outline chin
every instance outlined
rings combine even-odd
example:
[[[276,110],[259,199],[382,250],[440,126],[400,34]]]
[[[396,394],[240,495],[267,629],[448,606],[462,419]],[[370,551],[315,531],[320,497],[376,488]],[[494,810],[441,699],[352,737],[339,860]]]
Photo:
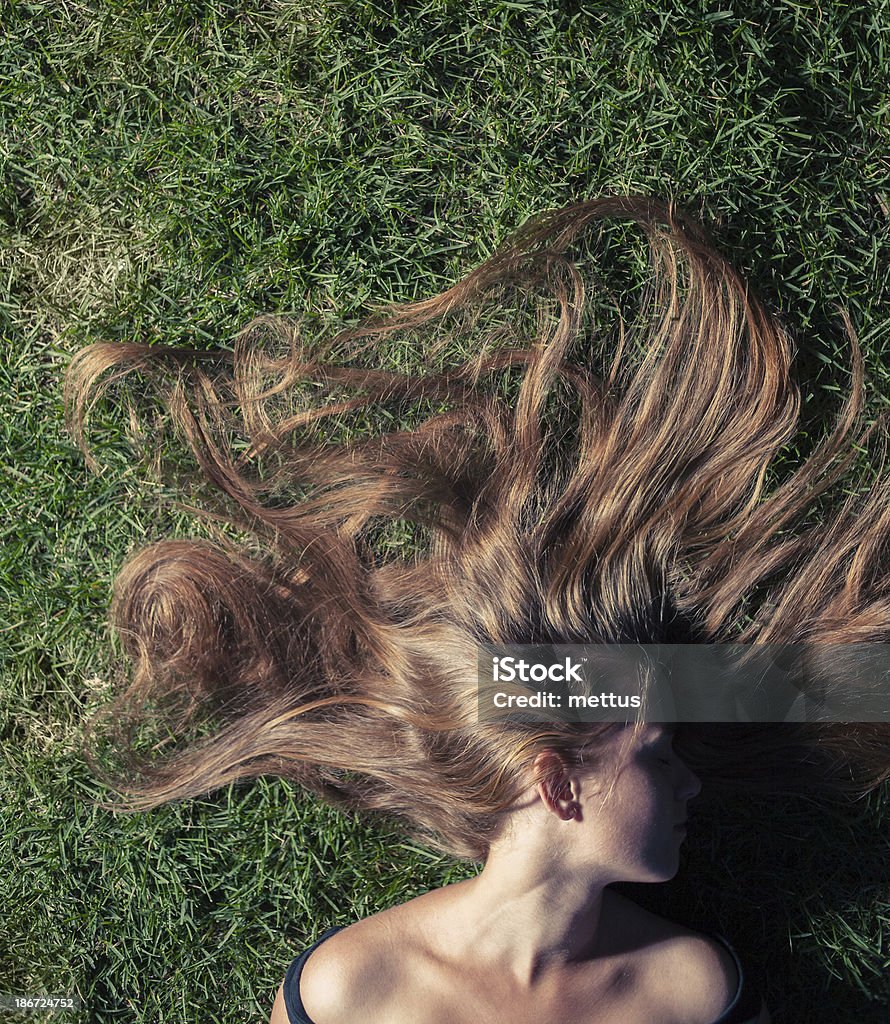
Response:
[[[666,861],[656,865],[649,865],[647,870],[643,871],[637,881],[651,883],[657,883],[670,881],[676,876],[679,870],[679,858],[676,858],[672,861]]]

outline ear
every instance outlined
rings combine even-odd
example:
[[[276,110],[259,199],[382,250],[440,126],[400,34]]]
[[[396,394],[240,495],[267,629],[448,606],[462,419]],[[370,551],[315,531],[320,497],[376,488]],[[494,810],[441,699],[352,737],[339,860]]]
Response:
[[[533,763],[534,776],[539,780],[535,786],[535,791],[546,808],[563,820],[569,820],[579,816],[580,808],[574,798],[573,787],[568,764],[563,756],[551,749],[538,754]]]

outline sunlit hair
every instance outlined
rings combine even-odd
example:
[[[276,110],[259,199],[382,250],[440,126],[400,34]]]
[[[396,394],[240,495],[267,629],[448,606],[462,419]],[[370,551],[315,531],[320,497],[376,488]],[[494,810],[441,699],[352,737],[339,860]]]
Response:
[[[109,385],[136,370],[152,381],[207,480],[228,503],[203,500],[205,517],[237,527],[248,540],[162,540],[134,553],[116,579],[110,618],[132,665],[128,683],[99,721],[111,727],[128,772],[112,779],[124,809],[143,809],[265,774],[283,776],[344,807],[395,815],[428,841],[461,858],[484,859],[507,811],[527,789],[535,755],[548,748],[595,766],[601,739],[615,726],[476,721],[476,657],[479,644],[885,642],[890,622],[884,555],[890,509],[884,477],[847,501],[827,524],[789,530],[845,470],[879,422],[863,428],[863,366],[853,328],[843,314],[852,354],[852,388],[834,427],[801,466],[770,491],[765,485],[770,462],[795,433],[801,408],[789,336],[693,220],[673,206],[643,196],[588,200],[534,217],[459,283],[430,299],[385,307],[352,329],[308,341],[300,320],[261,315],[238,333],[233,351],[96,343],[75,355],[64,382],[69,428],[95,470],[85,433],[85,416]],[[890,741],[882,725],[760,726],[686,730],[687,758],[717,779],[799,779],[801,762],[818,770],[825,787],[863,794],[889,775]],[[576,248],[608,223],[636,222],[649,244],[650,274],[634,326],[619,311],[609,338],[595,323],[612,298]],[[137,756],[133,726],[160,719],[180,739],[211,710],[213,730],[154,759]],[[378,369],[374,347],[413,336],[415,373]],[[387,532],[414,541],[409,555],[394,554]],[[397,407],[419,422],[386,432]],[[142,446],[159,457],[160,437],[142,429]]]

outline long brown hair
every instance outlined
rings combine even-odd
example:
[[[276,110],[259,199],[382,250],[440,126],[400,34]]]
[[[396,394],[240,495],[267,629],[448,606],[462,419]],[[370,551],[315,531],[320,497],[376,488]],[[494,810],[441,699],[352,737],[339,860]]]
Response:
[[[246,540],[163,540],[134,553],[116,578],[110,617],[133,668],[128,684],[103,715],[128,763],[124,776],[110,776],[126,810],[147,808],[264,774],[282,775],[343,806],[397,815],[428,840],[457,856],[482,859],[542,748],[596,759],[596,739],[611,728],[554,723],[478,723],[475,712],[476,652],[479,644],[885,642],[890,622],[884,555],[890,508],[883,475],[824,524],[788,532],[842,474],[880,421],[863,428],[863,364],[852,325],[842,315],[852,353],[852,388],[834,428],[797,469],[766,495],[766,475],[777,452],[794,436],[801,410],[790,337],[693,219],[671,204],[640,196],[595,198],[533,217],[466,278],[430,299],[384,307],[352,329],[307,341],[299,319],[262,315],[239,332],[232,352],[100,342],[77,353],[66,374],[68,426],[94,469],[84,430],[89,408],[110,385],[136,370],[155,382],[172,421],[225,505],[205,499],[202,515],[240,529]],[[890,775],[890,737],[881,725],[800,725],[687,730],[685,756],[724,782],[744,768],[776,784],[776,768],[808,763],[834,789],[863,794]],[[608,221],[636,223],[649,243],[650,274],[636,327],[619,316],[610,359],[591,316],[611,299],[605,285],[571,251]],[[135,725],[160,718],[180,738],[210,709],[214,730],[158,760],[138,756]],[[411,334],[422,338],[416,373],[375,367],[374,349]],[[400,406],[421,422],[386,431],[369,424],[374,413]],[[386,532],[415,538],[411,554],[393,556]],[[467,357],[442,366],[445,349]]]

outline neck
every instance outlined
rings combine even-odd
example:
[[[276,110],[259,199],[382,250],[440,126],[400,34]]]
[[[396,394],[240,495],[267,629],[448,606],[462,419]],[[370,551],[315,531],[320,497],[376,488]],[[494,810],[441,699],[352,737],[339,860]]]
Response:
[[[501,848],[493,850],[480,875],[459,886],[454,907],[464,943],[471,937],[472,955],[476,962],[484,961],[513,975],[520,984],[531,987],[539,983],[554,970],[591,958],[601,951],[601,937],[605,886],[615,878],[597,877],[596,872],[582,873],[557,859],[551,851],[541,851],[542,856],[529,856],[528,852]]]

